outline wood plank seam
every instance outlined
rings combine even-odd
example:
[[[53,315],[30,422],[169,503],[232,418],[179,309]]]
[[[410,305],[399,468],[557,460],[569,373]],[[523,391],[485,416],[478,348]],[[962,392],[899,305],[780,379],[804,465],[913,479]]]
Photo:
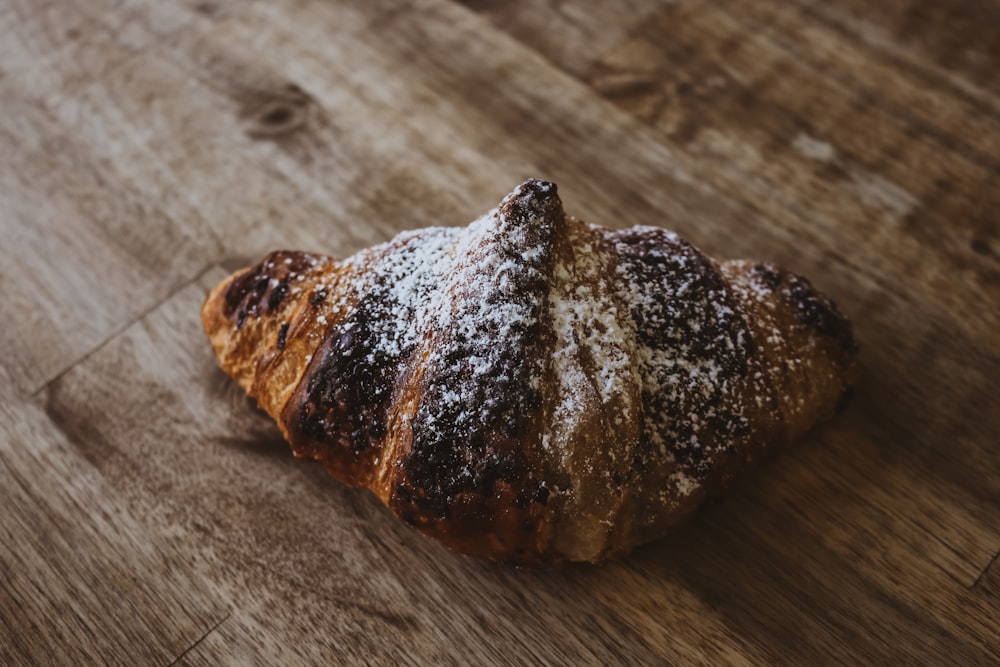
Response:
[[[181,660],[212,634],[218,630],[220,626],[232,617],[232,612],[229,612],[222,618],[207,630],[189,646],[182,651],[175,659],[168,663],[167,667],[174,667],[179,664]]]
[[[175,287],[161,299],[149,306],[132,318],[126,321],[97,345],[92,348],[82,355],[75,359],[31,393],[31,397],[37,399],[51,386],[59,381],[76,366],[86,361],[105,347],[113,340],[149,315],[186,288],[195,283],[217,266],[216,262],[210,262],[193,277],[182,282]]]
[[[1000,549],[993,556],[992,558],[981,571],[973,583],[969,587],[970,590],[977,590],[981,588],[981,585],[986,575],[997,562],[1000,557]]]

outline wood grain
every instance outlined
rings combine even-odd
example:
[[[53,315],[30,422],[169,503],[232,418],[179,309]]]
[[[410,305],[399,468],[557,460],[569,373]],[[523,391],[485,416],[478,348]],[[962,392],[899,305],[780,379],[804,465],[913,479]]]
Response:
[[[192,573],[193,551],[174,551],[168,539],[152,538],[100,475],[38,407],[5,395],[0,410],[0,507],[5,508],[0,528],[0,567],[5,575],[0,580],[0,661],[4,664],[168,664],[227,613],[227,601]],[[0,369],[1,390],[5,391],[9,381]]]
[[[0,661],[5,663],[314,664],[344,663],[995,664],[1000,658],[1000,422],[992,405],[1000,389],[1000,227],[997,223],[1000,135],[996,3],[899,0],[883,3],[750,0],[610,3],[280,0],[276,1],[16,0],[0,7],[0,152],[9,158],[0,170],[0,399],[0,497],[0,561],[8,574],[0,590]],[[467,223],[528,175],[556,179],[570,213],[606,225],[652,224],[674,228],[714,255],[775,260],[809,276],[851,316],[863,349],[864,381],[849,411],[675,535],[607,567],[528,572],[454,556],[397,522],[371,496],[339,486],[317,466],[294,460],[275,429],[217,369],[197,320],[199,302],[215,280],[275,247],[301,247],[344,256],[407,228]]]

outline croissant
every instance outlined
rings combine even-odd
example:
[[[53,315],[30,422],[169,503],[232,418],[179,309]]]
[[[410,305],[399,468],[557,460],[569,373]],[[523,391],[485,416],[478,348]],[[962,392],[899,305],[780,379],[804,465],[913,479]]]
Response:
[[[664,535],[756,464],[779,451],[846,403],[857,377],[857,350],[848,321],[803,278],[763,263],[712,260],[670,231],[646,226],[614,231],[565,216],[555,184],[530,179],[504,198],[498,207],[466,227],[412,230],[342,261],[304,252],[274,251],[253,267],[235,273],[212,290],[201,310],[204,327],[222,368],[276,420],[296,456],[315,459],[344,484],[370,489],[400,518],[459,552],[522,564],[550,565],[568,561],[600,562]]]

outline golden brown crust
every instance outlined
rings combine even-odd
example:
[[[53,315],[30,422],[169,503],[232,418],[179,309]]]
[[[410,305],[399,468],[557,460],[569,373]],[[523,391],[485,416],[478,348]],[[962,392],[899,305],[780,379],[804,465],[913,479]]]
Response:
[[[371,489],[398,516],[461,553],[532,564],[604,560],[663,535],[759,461],[778,452],[843,404],[857,378],[856,349],[847,320],[803,278],[767,265],[743,261],[715,262],[669,231],[651,228],[612,231],[565,217],[554,184],[529,180],[508,196],[498,208],[463,230],[435,228],[409,233],[341,262],[304,253],[274,252],[255,267],[234,274],[211,292],[201,310],[205,329],[222,366],[279,423],[296,456],[314,458],[345,483]]]

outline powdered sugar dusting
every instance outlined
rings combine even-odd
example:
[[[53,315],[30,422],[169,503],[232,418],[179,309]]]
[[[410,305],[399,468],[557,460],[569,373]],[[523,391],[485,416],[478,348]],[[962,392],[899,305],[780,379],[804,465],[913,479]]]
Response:
[[[655,228],[634,228],[619,232],[606,232],[616,247],[618,293],[634,324],[644,415],[645,456],[674,462],[677,467],[672,479],[677,494],[684,496],[695,487],[690,478],[701,478],[737,439],[748,432],[748,423],[734,390],[747,371],[751,348],[751,337],[726,284],[722,281],[714,265],[695,248],[667,230]]]
[[[578,475],[607,477],[606,491],[613,497],[618,493],[613,479],[632,457],[635,442],[623,435],[628,424],[636,418],[638,386],[633,360],[633,328],[627,314],[621,311],[612,271],[613,261],[608,245],[597,230],[572,219],[566,226],[564,243],[559,247],[548,304],[550,321],[554,336],[551,373],[556,385],[552,411],[543,448],[568,470]],[[597,430],[605,435],[598,451],[581,444],[593,440]],[[613,512],[613,504],[604,509]]]
[[[327,327],[324,336],[325,342],[311,362],[305,378],[303,395],[296,417],[298,431],[309,437],[340,444],[356,455],[365,452],[376,456],[387,432],[386,416],[398,374],[417,346],[422,324],[428,316],[428,309],[421,306],[431,299],[441,273],[449,268],[443,260],[457,233],[455,229],[431,228],[402,234],[392,241],[359,254],[342,263],[345,284],[336,285],[319,282],[312,289],[309,298],[317,323]]]
[[[557,343],[553,356],[556,378],[582,353],[589,371],[589,382],[597,391],[603,404],[625,392],[632,379],[629,355],[626,349],[629,333],[623,326],[614,289],[600,260],[597,235],[591,230],[570,230],[573,260],[556,265],[554,286],[550,294],[550,306]],[[631,416],[624,413],[623,418],[627,420]]]
[[[494,483],[519,481],[526,473],[526,453],[518,444],[530,436],[529,427],[539,411],[546,360],[542,351],[548,344],[542,316],[552,272],[554,237],[561,213],[553,186],[530,181],[507,197],[498,208],[470,225],[456,240],[449,254],[451,265],[440,287],[440,303],[430,306],[434,314],[424,370],[427,381],[420,406],[412,424],[413,443],[405,464],[412,482],[425,493],[419,500],[432,508],[436,499],[450,498],[466,489],[491,495]]]
[[[407,475],[396,493],[425,508],[447,513],[447,502],[466,490],[490,496],[496,483],[519,483],[526,494],[538,489],[526,481],[528,450],[536,446],[556,459],[565,461],[589,415],[601,410],[604,432],[614,432],[642,419],[640,441],[606,442],[606,459],[644,468],[650,463],[669,471],[661,492],[683,497],[698,488],[698,483],[750,430],[739,389],[752,369],[763,397],[770,379],[751,366],[752,339],[732,291],[710,260],[671,232],[653,227],[613,231],[565,218],[553,185],[531,180],[510,194],[498,208],[463,229],[434,228],[410,232],[343,262],[349,284],[326,295],[333,287],[320,282],[310,292],[319,322],[328,321],[327,345],[312,361],[298,421],[301,431],[329,441],[347,442],[355,452],[380,447],[387,430],[387,406],[405,377],[421,377],[421,401],[409,423],[413,442],[401,465]],[[542,415],[543,391],[548,377],[556,384],[552,410]],[[756,286],[765,302],[767,285]]]

